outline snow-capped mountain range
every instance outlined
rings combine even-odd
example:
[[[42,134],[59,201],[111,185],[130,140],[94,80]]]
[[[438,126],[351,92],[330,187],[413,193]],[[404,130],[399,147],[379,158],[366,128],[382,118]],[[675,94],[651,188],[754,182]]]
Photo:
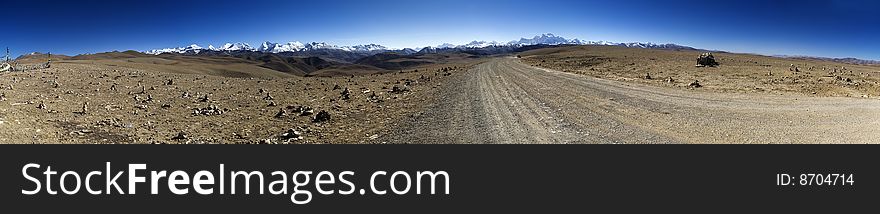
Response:
[[[474,41],[464,45],[452,46],[448,43],[435,47],[427,47],[430,48],[435,48],[439,49],[446,48],[482,48],[494,46],[511,46],[518,47],[532,45],[598,45],[621,46],[639,48],[691,48],[689,47],[673,44],[660,44],[636,42],[626,43],[620,43],[604,41],[584,41],[577,39],[567,39],[563,37],[555,35],[551,33],[547,33],[531,38],[532,39],[523,38],[505,43],[493,41]]]
[[[227,43],[218,48],[211,45],[205,48],[196,44],[189,45],[189,46],[173,48],[157,49],[144,52],[144,53],[158,55],[164,53],[186,53],[191,52],[198,53],[204,51],[255,51],[271,53],[294,52],[325,49],[349,51],[354,52],[367,52],[387,50],[393,50],[380,45],[374,44],[350,46],[338,46],[329,44],[322,42],[313,42],[304,44],[297,41],[285,43],[275,43],[266,41],[260,46],[256,48],[247,43]]]
[[[640,48],[661,48],[694,49],[690,47],[673,44],[661,44],[634,42],[630,43],[620,43],[604,41],[584,41],[577,39],[569,39],[549,33],[546,33],[529,39],[525,38],[508,42],[486,41],[475,41],[462,45],[454,45],[449,43],[445,43],[440,45],[414,49],[391,49],[381,45],[373,44],[349,46],[339,46],[320,42],[302,43],[298,41],[282,43],[265,42],[255,49],[247,43],[227,43],[218,48],[211,45],[205,48],[196,44],[183,47],[159,49],[144,52],[144,53],[158,55],[164,53],[198,53],[204,51],[253,51],[271,53],[299,52],[321,50],[336,50],[359,53],[371,53],[389,51],[401,53],[416,53],[416,50],[427,50],[427,52],[438,49],[477,49],[495,47],[519,47],[533,45],[607,45]]]

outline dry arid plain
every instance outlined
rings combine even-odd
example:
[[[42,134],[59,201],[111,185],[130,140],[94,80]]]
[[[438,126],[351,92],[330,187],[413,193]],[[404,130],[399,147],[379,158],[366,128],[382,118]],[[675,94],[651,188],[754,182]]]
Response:
[[[400,69],[381,69],[370,65],[336,64],[303,75],[243,58],[166,55],[155,56],[132,52],[115,52],[71,57],[55,56],[49,68],[0,74],[0,143],[171,143],[250,143],[254,144],[313,143],[748,143],[877,143],[880,135],[880,66],[847,64],[820,60],[779,58],[746,54],[713,53],[720,65],[713,67],[695,67],[695,60],[702,52],[584,45],[546,48],[505,55],[478,56],[467,54],[430,54],[414,58],[382,58],[373,63],[395,63],[403,65]],[[20,65],[45,63],[45,54],[19,58]]]
[[[4,143],[357,143],[372,142],[394,123],[417,110],[431,99],[430,93],[445,86],[443,79],[454,73],[462,72],[474,62],[464,59],[452,62],[378,74],[364,74],[359,70],[354,70],[358,75],[336,74],[332,77],[303,77],[268,69],[247,61],[234,58],[174,57],[160,57],[128,52],[56,60],[49,69],[1,74],[0,91],[5,99],[0,104],[0,141]],[[37,56],[29,62],[38,64],[43,56]]]

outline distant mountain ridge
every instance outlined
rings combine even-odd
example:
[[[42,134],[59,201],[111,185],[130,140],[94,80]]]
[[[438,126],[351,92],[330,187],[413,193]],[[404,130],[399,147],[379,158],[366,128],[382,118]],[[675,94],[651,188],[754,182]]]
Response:
[[[523,38],[509,42],[481,41],[476,40],[466,44],[460,45],[454,45],[449,43],[445,43],[434,47],[393,49],[377,44],[372,44],[348,46],[339,46],[322,42],[318,42],[302,43],[298,41],[283,43],[276,43],[267,41],[263,43],[258,47],[254,48],[250,44],[242,42],[234,43],[226,43],[218,49],[211,45],[205,48],[196,44],[183,47],[158,49],[147,51],[143,53],[156,55],[165,53],[192,54],[197,54],[203,51],[218,51],[222,52],[235,51],[253,51],[269,53],[285,53],[306,52],[324,50],[334,50],[361,53],[374,53],[393,52],[403,54],[415,54],[423,51],[429,53],[433,52],[438,49],[475,49],[486,48],[497,49],[505,47],[512,48],[534,45],[610,45],[630,47],[647,48],[694,49],[690,47],[672,44],[634,43],[618,43],[602,41],[584,41],[577,39],[569,39],[549,33],[532,37],[530,38]]]
[[[323,57],[328,60],[352,63],[362,58],[382,53],[394,53],[403,55],[422,54],[455,53],[465,53],[477,55],[486,55],[510,53],[525,49],[533,49],[537,47],[568,45],[593,45],[616,46],[634,48],[722,52],[724,51],[705,50],[677,44],[657,44],[649,42],[629,42],[623,43],[604,41],[589,41],[577,39],[570,39],[550,33],[546,33],[529,38],[523,38],[507,42],[477,40],[461,45],[446,43],[440,45],[417,48],[392,49],[378,44],[372,44],[348,46],[341,46],[320,42],[303,43],[298,41],[283,43],[277,43],[266,41],[256,48],[245,42],[227,43],[217,48],[212,45],[205,48],[196,44],[182,47],[150,50],[142,53],[156,55],[169,53],[173,54],[194,55],[206,54],[211,55],[229,55],[238,52],[258,52],[278,54],[283,56],[296,57]],[[856,64],[880,64],[880,61],[851,58],[834,58],[799,56],[782,56],[780,57],[814,59]]]
[[[795,59],[821,60],[826,61],[831,61],[835,62],[852,64],[867,65],[880,65],[880,61],[876,60],[868,60],[849,57],[845,58],[818,57],[808,56],[799,56],[779,55],[775,56],[779,57]]]
[[[376,52],[395,51],[406,52],[412,49],[390,49],[384,46],[375,44],[348,46],[339,46],[320,42],[302,43],[298,41],[283,43],[275,43],[267,41],[256,48],[252,47],[249,43],[240,42],[236,43],[226,43],[222,46],[216,49],[212,44],[205,48],[197,44],[181,47],[174,48],[154,49],[143,53],[157,55],[165,53],[176,53],[180,54],[193,53],[198,53],[204,51],[253,51],[269,53],[301,52],[305,51],[326,50],[337,50],[353,52]],[[416,51],[410,51],[414,53]]]

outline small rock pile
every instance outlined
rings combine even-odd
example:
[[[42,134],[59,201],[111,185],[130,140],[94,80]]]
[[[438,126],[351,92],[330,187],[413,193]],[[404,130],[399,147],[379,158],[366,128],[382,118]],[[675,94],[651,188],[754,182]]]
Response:
[[[299,116],[305,116],[312,115],[314,112],[312,108],[307,106],[288,106],[287,109],[292,110],[292,112],[299,114]]]
[[[84,103],[83,104],[81,110],[79,113],[82,114],[88,114],[88,108],[89,110],[88,106],[89,104],[90,103],[86,102]]]
[[[396,85],[392,87],[391,92],[391,93],[398,94],[408,92],[410,91],[409,87],[405,86],[401,87]]]
[[[341,93],[341,99],[344,100],[349,100],[350,98],[350,94],[351,94],[349,89],[347,88],[345,88]]]
[[[294,129],[290,129],[283,133],[278,136],[278,139],[284,141],[285,143],[289,143],[291,141],[301,140],[303,139],[302,132],[299,131]]]
[[[315,116],[312,121],[312,122],[316,123],[320,123],[325,122],[330,120],[331,118],[330,114],[327,112],[322,110],[317,114]]]
[[[180,132],[175,136],[170,139],[175,140],[182,141],[187,140],[189,139],[188,135],[184,132]]]
[[[203,108],[197,108],[193,109],[193,115],[197,115],[196,116],[200,115],[207,116],[222,115],[225,111],[225,109],[221,109],[214,105],[210,105],[209,107]]]
[[[108,127],[125,128],[129,128],[133,127],[133,124],[129,123],[125,123],[121,120],[117,118],[114,118],[110,119],[106,119],[99,121],[95,122],[95,127]]]
[[[274,100],[274,97],[271,96],[270,93],[267,92],[265,97],[262,99],[265,100],[269,101]]]
[[[719,64],[715,59],[715,58],[712,54],[707,52],[702,54],[697,58],[697,62],[696,66],[699,67],[713,67],[719,65]]]
[[[283,109],[285,108],[281,108],[278,113],[277,112],[275,116],[273,117],[278,118],[283,118],[287,116],[287,114],[285,110]]]

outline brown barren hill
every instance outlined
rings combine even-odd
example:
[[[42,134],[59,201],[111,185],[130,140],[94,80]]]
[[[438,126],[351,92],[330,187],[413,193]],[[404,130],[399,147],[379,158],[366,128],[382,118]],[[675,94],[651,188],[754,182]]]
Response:
[[[54,54],[50,54],[35,52],[29,54],[23,55],[15,59],[16,62],[26,64],[31,64],[46,63],[50,58],[53,62],[54,61],[66,60],[71,58],[70,56]]]

